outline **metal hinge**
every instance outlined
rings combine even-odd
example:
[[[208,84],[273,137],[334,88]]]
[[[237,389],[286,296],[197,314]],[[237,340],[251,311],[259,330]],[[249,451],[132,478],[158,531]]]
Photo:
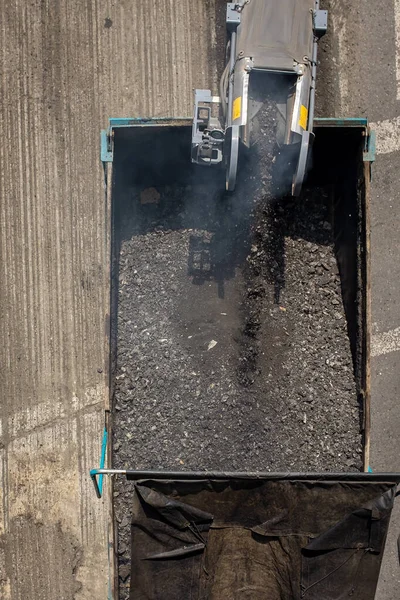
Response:
[[[365,148],[363,154],[363,158],[364,162],[374,162],[376,155],[376,132],[370,129],[365,138]]]
[[[113,162],[112,140],[110,134],[110,129],[106,130],[101,130],[101,161],[104,163]]]
[[[323,36],[327,32],[328,22],[328,11],[319,9],[314,11],[314,16],[313,23],[314,31],[315,35],[319,38]]]

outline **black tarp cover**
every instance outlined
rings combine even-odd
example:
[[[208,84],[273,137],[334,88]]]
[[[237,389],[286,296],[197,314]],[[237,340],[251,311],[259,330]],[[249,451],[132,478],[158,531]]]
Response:
[[[337,600],[347,598],[355,600],[372,600],[374,596],[391,512],[397,484],[381,482],[323,481],[280,481],[231,479],[222,481],[140,481],[135,486],[132,525],[131,600],[242,600],[247,599],[274,600]]]

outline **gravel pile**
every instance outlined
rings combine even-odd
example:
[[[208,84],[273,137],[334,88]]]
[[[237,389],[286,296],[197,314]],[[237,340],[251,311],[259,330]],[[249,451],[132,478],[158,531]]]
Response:
[[[197,184],[194,178],[175,186],[157,186],[157,190],[136,190],[124,216],[119,261],[117,361],[113,418],[115,468],[299,471],[359,470],[361,466],[361,441],[355,382],[333,243],[331,202],[323,189],[307,190],[300,201],[273,199],[272,169],[277,153],[274,143],[274,112],[266,106],[260,113],[249,161],[243,163],[238,190],[229,200],[219,193],[214,183]],[[131,488],[124,481],[116,482],[115,506],[119,538],[120,598],[128,598]]]

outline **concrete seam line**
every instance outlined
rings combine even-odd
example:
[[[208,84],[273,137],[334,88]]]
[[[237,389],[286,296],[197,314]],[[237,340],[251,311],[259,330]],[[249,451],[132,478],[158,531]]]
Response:
[[[400,0],[394,0],[394,7],[395,29],[395,43],[396,57],[395,55],[396,63],[396,69],[397,91],[397,99],[400,100]]]

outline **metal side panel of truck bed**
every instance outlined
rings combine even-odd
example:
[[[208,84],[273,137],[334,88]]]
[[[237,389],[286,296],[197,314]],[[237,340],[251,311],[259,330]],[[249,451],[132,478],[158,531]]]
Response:
[[[369,212],[371,167],[374,158],[375,134],[370,131],[366,119],[314,119],[315,137],[312,169],[309,177],[309,186],[320,185],[325,186],[332,198],[335,244],[335,252],[339,268],[343,300],[353,361],[360,413],[360,426],[364,436],[364,470],[368,470],[369,462],[370,412],[369,408],[370,386],[370,284],[369,280],[370,254]],[[157,160],[157,177],[161,179],[170,172],[173,165],[181,165],[182,171],[189,162],[187,150],[191,132],[192,121],[187,118],[123,119],[110,119],[109,128],[101,133],[101,154],[106,176],[106,192],[111,199],[112,213],[117,209],[113,200],[113,190],[120,181],[121,163],[131,162],[132,178],[142,178],[144,186],[151,185],[154,178],[154,161]],[[112,240],[116,240],[115,219],[112,219]],[[115,348],[111,339],[111,363]],[[113,380],[111,367],[111,397],[113,394]],[[116,260],[114,247],[112,262]],[[117,301],[115,297],[113,304],[115,311]]]

